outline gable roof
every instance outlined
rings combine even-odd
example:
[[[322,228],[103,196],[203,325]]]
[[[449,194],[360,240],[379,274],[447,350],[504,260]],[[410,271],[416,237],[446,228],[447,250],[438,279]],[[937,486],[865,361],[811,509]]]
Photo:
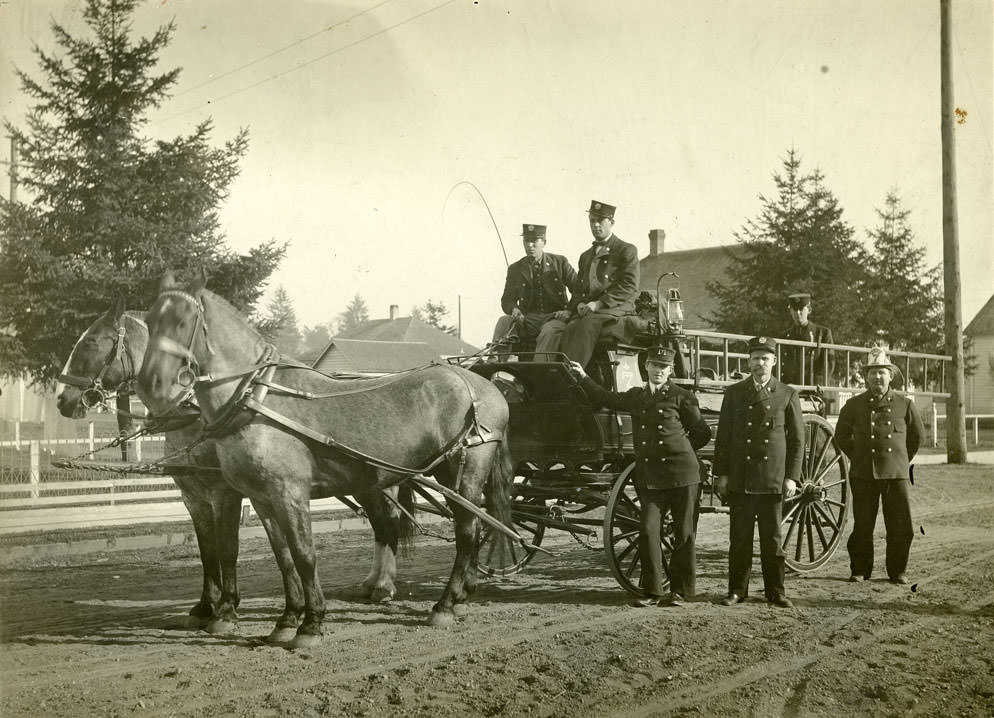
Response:
[[[337,338],[376,341],[411,342],[424,342],[441,356],[457,356],[474,354],[478,352],[477,348],[420,320],[410,316],[392,319],[369,320],[339,334]]]
[[[991,297],[971,321],[964,330],[964,334],[972,336],[987,336],[994,335],[994,294]]]
[[[421,342],[401,342],[346,339],[336,337],[331,340],[313,364],[314,368],[327,373],[387,373],[398,372],[432,363],[442,363],[441,357],[428,344]]]
[[[738,244],[661,253],[646,257],[640,261],[640,290],[650,292],[655,296],[657,280],[666,272],[675,272],[679,278],[665,277],[658,283],[661,294],[669,287],[678,287],[684,304],[684,328],[706,330],[714,327],[704,319],[719,310],[719,302],[706,288],[707,281],[724,281],[726,268],[735,261],[735,254],[741,251]]]

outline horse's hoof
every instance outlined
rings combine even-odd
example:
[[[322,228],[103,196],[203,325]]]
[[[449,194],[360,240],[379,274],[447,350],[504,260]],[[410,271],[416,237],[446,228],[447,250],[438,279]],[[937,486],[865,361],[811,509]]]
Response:
[[[362,583],[352,593],[353,597],[367,599],[374,593],[374,585]]]
[[[238,626],[237,622],[223,619],[209,621],[204,630],[210,634],[227,634],[235,632]]]
[[[293,649],[310,648],[320,645],[322,641],[322,635],[306,634],[297,633],[290,642],[289,647]]]
[[[274,645],[285,645],[290,643],[296,636],[296,628],[286,627],[277,627],[270,633],[266,640],[267,643]]]
[[[463,618],[468,615],[469,611],[469,606],[465,603],[457,603],[453,605],[452,610],[453,613],[456,618]]]
[[[382,588],[374,588],[368,595],[369,600],[374,603],[383,603],[392,601],[394,594],[393,590]]]
[[[433,610],[428,619],[428,624],[436,628],[450,628],[455,622],[455,616],[450,612],[437,611]]]
[[[208,623],[206,619],[193,615],[184,615],[168,622],[167,629],[175,630],[198,631],[206,627]]]

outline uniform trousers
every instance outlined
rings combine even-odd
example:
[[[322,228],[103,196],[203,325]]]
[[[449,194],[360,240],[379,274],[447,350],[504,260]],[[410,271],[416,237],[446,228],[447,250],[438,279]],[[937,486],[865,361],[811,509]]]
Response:
[[[906,572],[910,549],[914,536],[909,501],[909,489],[910,483],[908,479],[896,479],[876,480],[851,477],[850,484],[852,494],[853,528],[847,543],[850,560],[851,574],[870,579],[874,561],[873,535],[878,509],[882,502],[886,536],[886,568],[889,578],[894,578]]]
[[[601,313],[590,313],[583,317],[576,317],[567,323],[560,320],[551,320],[545,323],[540,331],[536,348],[536,352],[563,352],[570,359],[585,367],[591,358],[597,341],[604,327],[620,320],[618,316]]]
[[[729,569],[728,592],[744,598],[748,596],[752,566],[754,533],[757,522],[759,529],[761,562],[764,584],[764,593],[768,601],[785,595],[784,581],[785,573],[785,553],[781,547],[782,539],[781,525],[782,513],[781,495],[777,494],[750,494],[737,492],[729,494],[728,501],[730,506],[729,529]]]
[[[639,547],[642,560],[641,586],[646,593],[653,596],[661,596],[668,575],[671,591],[688,599],[696,595],[695,517],[698,491],[698,483],[663,490],[636,485],[641,506]],[[669,566],[665,566],[661,541],[662,519],[668,509],[672,517],[673,544]]]
[[[531,339],[537,337],[542,326],[553,317],[554,312],[542,313],[524,313],[516,323],[511,315],[502,315],[496,323],[492,341],[497,343],[504,339],[512,326],[516,326],[519,339]]]

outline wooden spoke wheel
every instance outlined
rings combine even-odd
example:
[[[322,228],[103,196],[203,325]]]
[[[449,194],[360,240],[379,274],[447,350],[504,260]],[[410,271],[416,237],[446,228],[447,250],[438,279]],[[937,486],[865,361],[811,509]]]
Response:
[[[548,511],[545,500],[531,495],[529,489],[535,476],[540,472],[540,468],[530,462],[524,462],[516,468],[511,497],[513,529],[534,546],[539,546],[544,536]],[[508,576],[520,572],[533,558],[538,550],[525,548],[506,535],[485,524],[481,530],[478,554],[478,571],[487,577]]]
[[[641,505],[634,483],[634,464],[630,464],[616,479],[608,498],[603,525],[603,538],[608,564],[615,579],[628,592],[640,598],[646,595],[642,585],[643,561],[639,544]],[[662,546],[664,571],[669,577],[669,564],[673,548],[672,520],[668,511],[662,519],[660,541]],[[669,582],[667,577],[664,588]]]
[[[848,462],[835,441],[833,426],[821,416],[806,414],[804,418],[804,451],[800,483],[794,496],[784,500],[781,526],[787,567],[797,572],[812,571],[827,562],[841,544],[850,509],[851,497],[848,482]]]

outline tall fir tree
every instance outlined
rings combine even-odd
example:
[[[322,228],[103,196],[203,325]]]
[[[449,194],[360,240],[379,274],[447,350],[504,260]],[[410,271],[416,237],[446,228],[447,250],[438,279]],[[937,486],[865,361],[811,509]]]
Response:
[[[339,333],[347,331],[369,320],[369,312],[368,307],[364,299],[357,293],[343,311],[339,315],[337,320]]]
[[[0,200],[0,374],[27,374],[40,383],[56,378],[76,336],[120,295],[134,309],[152,305],[159,275],[172,268],[181,279],[205,268],[211,277],[210,287],[249,315],[286,249],[269,240],[240,256],[225,247],[217,212],[239,170],[238,162],[247,150],[247,133],[243,130],[221,147],[210,146],[211,121],[202,121],[190,134],[152,143],[140,135],[150,111],[161,106],[179,75],[179,68],[155,75],[158,54],[169,43],[175,25],[162,26],[153,36],[133,41],[131,17],[139,0],[88,0],[83,17],[93,37],[74,37],[54,21],[51,26],[62,55],[35,50],[44,79],[37,81],[19,68],[17,72],[24,92],[34,101],[23,128],[4,122],[21,155],[17,176],[28,201]]]
[[[821,171],[802,174],[799,154],[792,148],[783,162],[783,174],[773,175],[778,194],[772,198],[759,195],[763,206],[757,219],[749,220],[735,237],[739,244],[731,252],[733,260],[726,271],[726,280],[709,281],[706,288],[718,299],[719,308],[709,320],[720,331],[750,335],[780,336],[790,324],[785,299],[791,293],[805,291],[813,295],[812,319],[830,327],[838,342],[858,335],[858,320],[867,277],[864,249],[854,238],[854,229],[842,219],[843,211],[834,195],[826,188]]]
[[[256,321],[256,326],[263,335],[282,353],[296,357],[299,350],[302,339],[292,301],[284,287],[278,286],[275,291],[264,316]]]
[[[412,316],[444,332],[453,336],[458,336],[458,328],[453,325],[448,325],[443,322],[448,314],[448,310],[444,303],[438,300],[438,302],[428,299],[425,304],[412,310]]]
[[[865,334],[861,339],[866,342],[876,330],[883,330],[892,347],[919,352],[944,353],[942,302],[943,298],[941,266],[927,267],[924,260],[925,250],[923,246],[916,246],[915,237],[909,223],[910,210],[904,209],[896,191],[887,193],[884,210],[876,209],[880,224],[866,233],[873,242],[873,251],[868,255],[867,264],[871,276],[867,283],[861,321]]]

